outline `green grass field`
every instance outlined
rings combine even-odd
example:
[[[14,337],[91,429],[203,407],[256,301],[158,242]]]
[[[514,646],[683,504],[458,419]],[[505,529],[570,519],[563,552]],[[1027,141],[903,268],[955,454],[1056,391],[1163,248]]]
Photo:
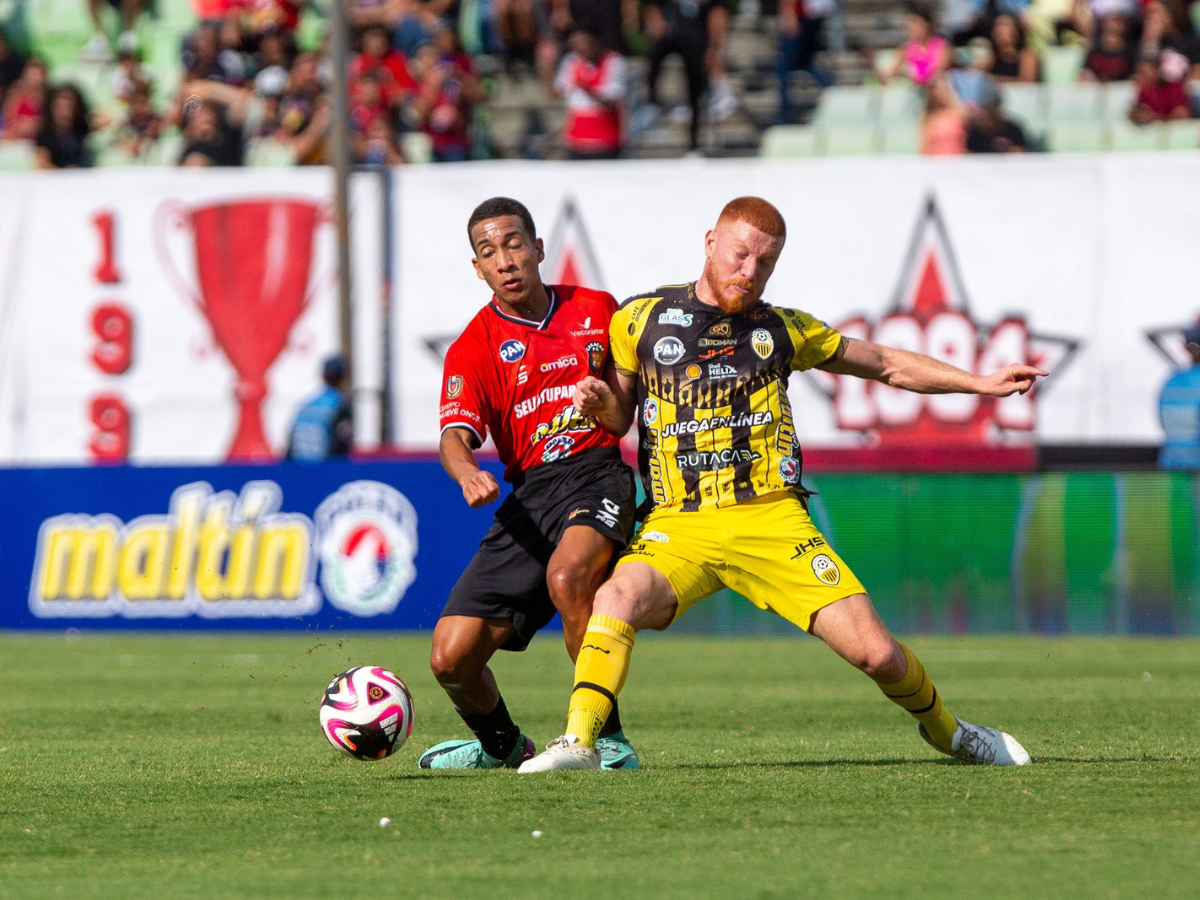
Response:
[[[913,638],[952,712],[1014,732],[1034,755],[1035,765],[1019,770],[966,766],[936,755],[919,740],[914,723],[865,680],[812,639],[641,638],[623,700],[626,729],[642,754],[643,771],[520,776],[513,772],[431,774],[415,767],[424,746],[464,731],[427,671],[428,637],[333,634],[306,637],[0,636],[5,686],[0,719],[0,897],[678,897],[1196,897],[1200,892],[1200,641]],[[317,731],[317,702],[327,679],[351,664],[385,664],[406,679],[416,698],[416,729],[409,744],[387,762],[361,763],[335,753]],[[522,656],[504,654],[495,666],[513,715],[540,744],[561,732],[571,674],[559,641],[546,638]]]

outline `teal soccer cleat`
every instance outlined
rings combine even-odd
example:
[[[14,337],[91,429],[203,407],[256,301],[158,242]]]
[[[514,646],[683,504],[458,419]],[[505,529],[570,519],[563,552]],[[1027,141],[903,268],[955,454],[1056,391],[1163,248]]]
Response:
[[[640,763],[636,752],[621,729],[611,736],[598,738],[595,744],[595,749],[600,759],[602,770],[619,770],[640,769]]]
[[[479,769],[516,768],[536,754],[535,744],[525,735],[521,734],[512,752],[504,759],[497,759],[483,751],[479,740],[454,739],[440,743],[426,751],[419,759],[419,767],[425,769]]]

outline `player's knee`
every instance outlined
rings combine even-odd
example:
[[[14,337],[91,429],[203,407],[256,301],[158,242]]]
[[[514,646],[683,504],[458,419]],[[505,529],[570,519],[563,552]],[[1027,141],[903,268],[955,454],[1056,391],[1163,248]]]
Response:
[[[564,616],[587,615],[591,613],[592,587],[587,573],[574,568],[560,567],[550,571],[547,576],[547,584],[552,599],[559,610]]]
[[[463,684],[470,676],[469,666],[463,658],[435,645],[430,655],[430,665],[432,673],[438,682],[443,686],[447,686]]]
[[[871,678],[882,683],[889,683],[901,680],[905,674],[906,661],[902,651],[894,640],[885,640],[881,639],[869,642],[863,647],[858,667]]]
[[[608,581],[597,590],[593,607],[594,613],[609,616],[627,622],[633,623],[636,616],[638,598],[635,591],[628,585],[619,581]]]

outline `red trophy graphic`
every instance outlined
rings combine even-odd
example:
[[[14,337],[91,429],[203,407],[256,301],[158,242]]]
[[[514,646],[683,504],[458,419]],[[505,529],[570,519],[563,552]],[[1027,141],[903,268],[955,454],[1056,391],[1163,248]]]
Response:
[[[268,460],[275,457],[263,430],[262,405],[267,393],[265,375],[285,347],[292,328],[311,299],[310,278],[315,230],[330,219],[324,206],[304,199],[242,200],[189,207],[178,201],[167,201],[156,214],[155,237],[160,258],[181,295],[195,303],[208,320],[214,337],[238,375],[235,396],[239,406],[239,420],[226,458],[231,461]],[[173,261],[167,242],[168,230],[187,230],[191,232],[198,292],[188,284]]]

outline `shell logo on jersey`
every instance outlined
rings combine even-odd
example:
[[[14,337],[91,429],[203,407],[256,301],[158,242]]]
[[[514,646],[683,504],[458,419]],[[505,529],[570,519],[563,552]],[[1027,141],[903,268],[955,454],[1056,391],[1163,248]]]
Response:
[[[322,601],[314,582],[312,522],[303,514],[281,512],[283,490],[272,480],[246,482],[239,495],[231,491],[214,492],[207,482],[192,482],[175,489],[166,514],[146,514],[125,522],[110,514],[91,515],[68,513],[45,520],[40,528],[29,599],[30,610],[36,617],[105,617],[117,615],[140,618],[199,616],[210,619],[237,616],[296,616],[317,612]]]
[[[447,398],[452,399],[456,398],[461,392],[464,381],[462,376],[454,375],[447,378],[446,391]]]
[[[499,355],[502,361],[509,363],[513,363],[518,361],[525,356],[526,348],[524,343],[515,339],[509,339],[502,343],[499,349]]]
[[[652,397],[648,397],[644,403],[643,414],[643,420],[647,426],[653,425],[658,420],[658,403],[656,399]]]
[[[605,357],[605,348],[603,344],[598,341],[591,341],[586,345],[585,349],[588,355],[588,360],[589,370],[592,375],[599,375],[603,369]]]
[[[684,356],[685,350],[684,344],[680,339],[673,336],[668,336],[660,339],[654,344],[653,353],[654,359],[662,365],[672,365],[677,362]]]
[[[695,364],[690,364],[685,371],[687,376],[691,378],[699,378],[702,373],[700,366]]]
[[[766,329],[758,328],[753,331],[751,338],[752,347],[757,356],[762,359],[767,359],[774,349],[774,341],[770,331]]]
[[[814,557],[811,562],[812,569],[817,578],[829,585],[836,586],[840,581],[840,571],[832,559],[827,555],[823,553]]]
[[[417,553],[417,514],[410,501],[401,493],[390,486],[379,482],[363,480],[346,484],[323,501],[315,512],[316,536],[314,542],[321,560],[321,587],[332,605],[356,615],[371,616],[392,612],[416,577],[415,557]]]

